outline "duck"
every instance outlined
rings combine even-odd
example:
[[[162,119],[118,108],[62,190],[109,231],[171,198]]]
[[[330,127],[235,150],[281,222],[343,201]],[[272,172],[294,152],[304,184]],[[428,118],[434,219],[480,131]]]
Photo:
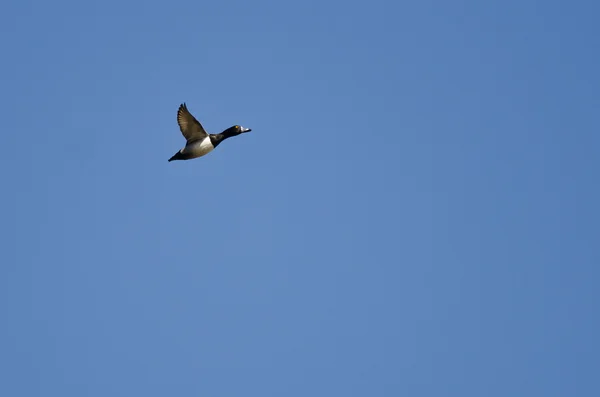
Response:
[[[212,151],[224,140],[238,135],[252,131],[250,128],[246,128],[239,125],[235,125],[217,134],[208,134],[201,124],[189,111],[185,102],[179,106],[177,114],[177,120],[180,130],[186,141],[186,145],[168,160],[170,162],[176,160],[188,160],[204,156]]]

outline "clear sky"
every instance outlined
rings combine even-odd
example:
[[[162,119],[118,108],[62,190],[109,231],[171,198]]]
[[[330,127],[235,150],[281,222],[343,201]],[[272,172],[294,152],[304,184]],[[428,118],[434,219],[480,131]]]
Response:
[[[600,3],[593,1],[273,1],[7,1],[0,6],[0,109],[2,193],[0,197],[0,395],[8,397],[205,396],[544,397],[600,395],[599,203],[600,57],[598,50]],[[226,141],[206,157],[190,161],[166,162],[185,143],[176,124],[176,109],[183,101],[211,133],[239,123],[254,131]]]

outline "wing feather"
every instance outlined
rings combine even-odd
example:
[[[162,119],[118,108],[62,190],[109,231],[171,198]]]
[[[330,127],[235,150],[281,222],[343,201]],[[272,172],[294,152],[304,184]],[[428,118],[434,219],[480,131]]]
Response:
[[[185,138],[188,142],[203,139],[208,135],[200,123],[189,111],[185,103],[180,105],[177,114],[177,121],[180,128],[181,132]]]

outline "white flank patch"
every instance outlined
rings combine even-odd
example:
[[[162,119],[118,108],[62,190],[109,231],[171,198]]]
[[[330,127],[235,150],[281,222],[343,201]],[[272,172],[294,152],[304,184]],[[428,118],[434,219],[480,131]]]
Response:
[[[213,144],[212,144],[209,135],[205,139],[199,142],[195,142],[192,144],[184,148],[184,153],[188,153],[194,158],[203,156],[212,151],[214,148]]]

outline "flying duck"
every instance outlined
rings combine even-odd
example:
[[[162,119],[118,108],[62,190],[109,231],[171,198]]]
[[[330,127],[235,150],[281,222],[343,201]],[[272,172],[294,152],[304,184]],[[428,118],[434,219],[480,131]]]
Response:
[[[203,156],[207,154],[217,147],[223,140],[235,136],[251,131],[251,129],[243,127],[239,125],[235,125],[218,134],[208,134],[203,127],[188,110],[186,104],[184,103],[180,105],[177,114],[177,119],[181,132],[187,141],[185,147],[180,150],[168,160],[169,162],[175,160],[187,160]]]

